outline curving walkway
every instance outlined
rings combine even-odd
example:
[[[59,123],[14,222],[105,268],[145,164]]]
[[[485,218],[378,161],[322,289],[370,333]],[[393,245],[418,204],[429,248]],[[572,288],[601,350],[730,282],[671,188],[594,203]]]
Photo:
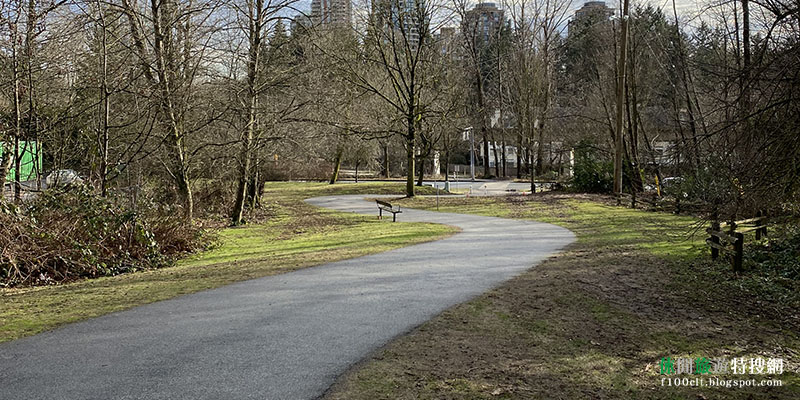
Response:
[[[463,232],[442,240],[269,277],[242,282],[96,318],[0,345],[0,399],[308,399],[317,398],[350,366],[395,337],[409,331],[449,307],[469,299],[526,270],[574,240],[574,236],[566,229],[542,223],[406,209],[398,216],[400,221],[428,221],[458,226]],[[374,202],[366,202],[359,196],[311,198],[309,203],[344,211],[377,215]]]

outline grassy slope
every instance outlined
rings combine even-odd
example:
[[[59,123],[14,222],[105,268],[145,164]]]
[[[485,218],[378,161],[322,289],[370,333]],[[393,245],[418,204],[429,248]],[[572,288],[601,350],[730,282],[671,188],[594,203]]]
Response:
[[[702,236],[686,239],[696,227],[692,218],[613,207],[584,197],[551,195],[507,198],[448,199],[440,201],[440,210],[552,222],[573,230],[580,240],[562,253],[500,287],[472,301],[453,308],[391,344],[371,360],[342,379],[327,396],[333,399],[552,398],[800,398],[798,327],[767,316],[765,305],[746,299],[735,287],[736,280],[724,285],[714,281],[720,276],[699,273],[689,261],[702,252]],[[786,362],[782,388],[662,388],[657,361],[667,357],[727,357],[742,356],[781,357]],[[417,199],[402,202],[409,207],[434,208],[434,199]],[[796,315],[796,309],[776,305],[779,314]],[[744,375],[744,379],[764,379],[757,375]]]
[[[30,335],[68,323],[238,281],[276,274],[333,261],[379,252],[439,238],[454,232],[454,228],[434,224],[404,223],[393,224],[389,221],[320,209],[303,202],[304,198],[333,194],[400,194],[404,188],[403,184],[372,183],[331,185],[316,183],[269,183],[266,188],[264,200],[271,216],[266,223],[227,229],[220,232],[221,242],[219,247],[181,261],[173,267],[77,282],[58,286],[0,290],[0,342]]]

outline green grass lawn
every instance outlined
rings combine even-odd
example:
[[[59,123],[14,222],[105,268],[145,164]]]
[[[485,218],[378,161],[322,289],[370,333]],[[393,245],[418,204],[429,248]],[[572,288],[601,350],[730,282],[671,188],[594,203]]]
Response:
[[[791,295],[766,297],[741,284],[744,278],[733,275],[728,264],[698,262],[698,257],[708,258],[695,218],[616,207],[608,197],[554,194],[497,198],[447,198],[439,200],[439,210],[549,222],[570,228],[579,240],[558,255],[478,298],[450,309],[396,341],[339,380],[326,397],[332,399],[567,399],[592,398],[639,399],[752,399],[757,398],[800,399],[800,344],[796,303],[777,300]],[[707,388],[662,386],[658,361],[662,358],[745,357],[783,358],[784,364],[783,387]],[[418,198],[398,201],[402,206],[435,209],[436,199]],[[740,375],[713,375],[725,379],[743,379]],[[745,375],[745,379],[766,379],[765,375]]]
[[[455,232],[455,228],[440,225],[416,223],[392,223],[386,220],[320,209],[301,201],[306,198],[334,194],[401,194],[404,188],[402,183],[327,184],[278,182],[266,184],[264,203],[268,217],[265,223],[221,230],[219,245],[215,248],[180,261],[175,266],[54,286],[12,289],[0,289],[0,342],[35,334],[64,324],[239,281],[281,273],[343,259],[380,252],[440,238]],[[429,192],[430,188],[421,188],[420,193]]]

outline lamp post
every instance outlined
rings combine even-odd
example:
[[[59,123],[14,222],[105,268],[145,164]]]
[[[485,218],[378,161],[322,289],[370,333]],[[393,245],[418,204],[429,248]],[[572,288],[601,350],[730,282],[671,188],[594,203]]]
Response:
[[[470,142],[470,172],[471,180],[474,181],[475,179],[475,166],[474,143],[474,136],[473,129],[471,126],[464,129],[467,132],[469,132]]]

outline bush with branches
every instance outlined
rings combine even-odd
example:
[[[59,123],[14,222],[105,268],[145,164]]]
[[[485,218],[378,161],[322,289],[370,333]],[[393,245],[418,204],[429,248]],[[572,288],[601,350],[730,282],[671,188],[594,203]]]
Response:
[[[165,212],[165,210],[137,213],[118,204],[111,199],[100,196],[87,187],[75,187],[64,191],[46,191],[38,198],[22,207],[4,203],[0,209],[0,286],[8,287],[53,284],[85,278],[116,275],[122,273],[171,265],[178,256],[208,247],[213,241],[213,235],[192,224],[188,224],[176,213]]]

